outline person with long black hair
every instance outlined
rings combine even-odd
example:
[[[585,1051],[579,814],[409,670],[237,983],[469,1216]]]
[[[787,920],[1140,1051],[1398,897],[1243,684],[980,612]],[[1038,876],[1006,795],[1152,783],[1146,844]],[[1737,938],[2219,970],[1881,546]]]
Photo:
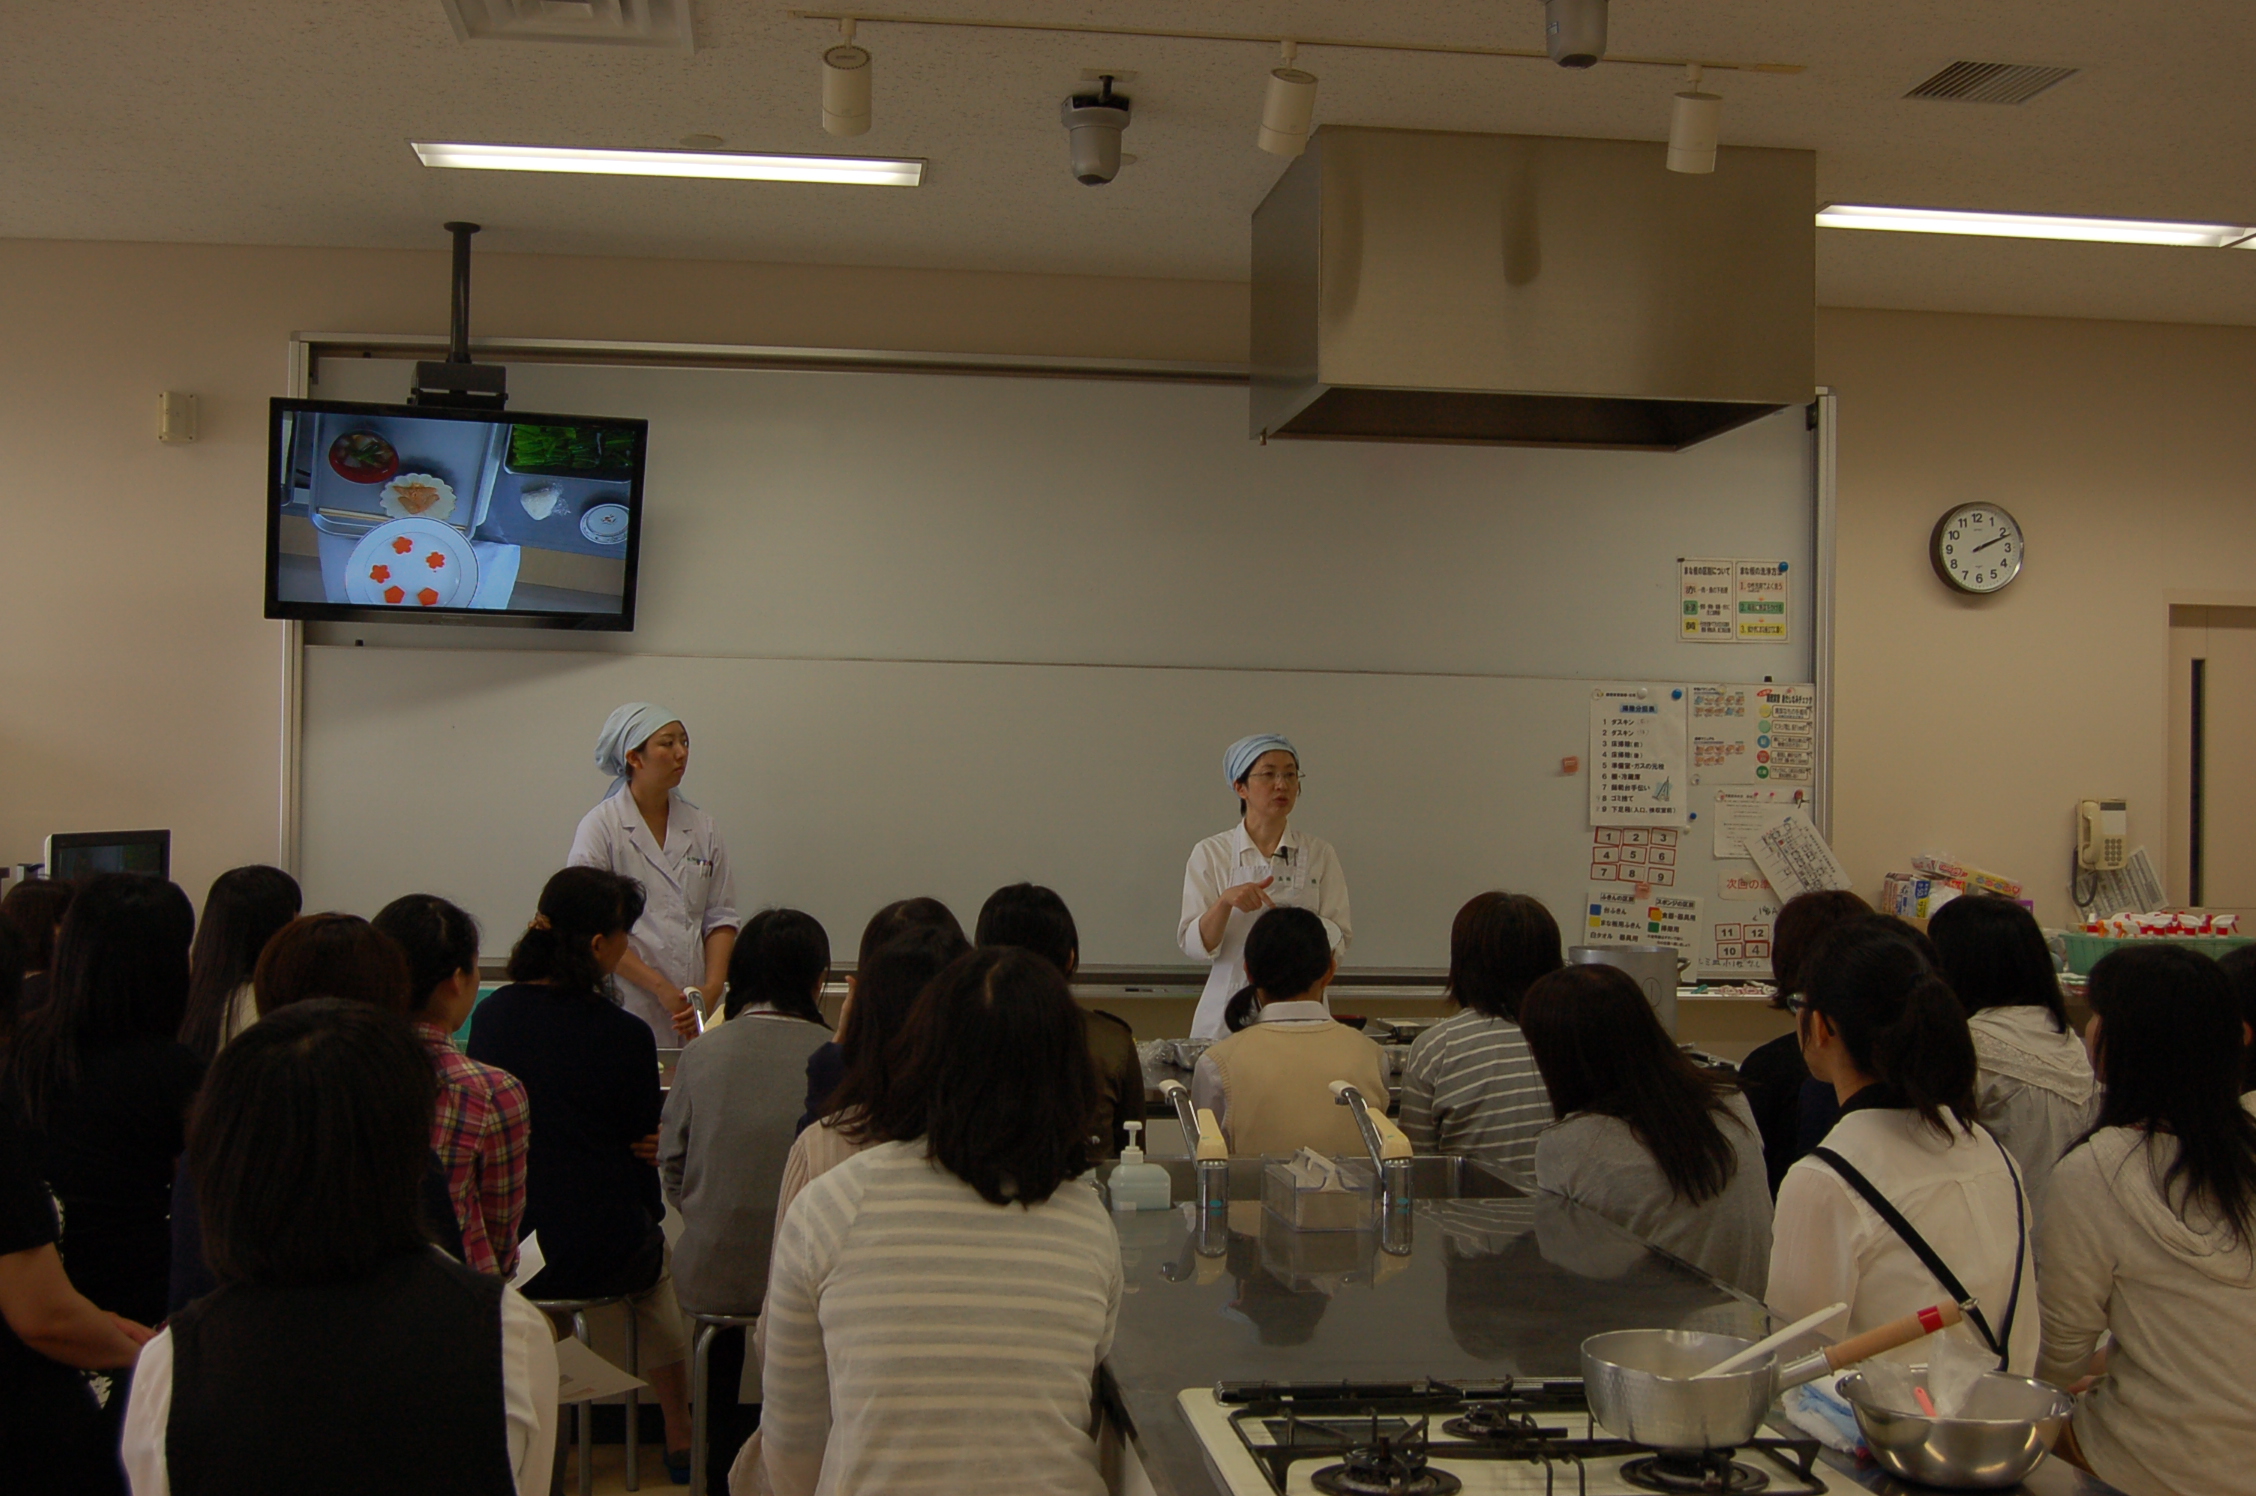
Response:
[[[857,948],[854,971],[846,978],[847,992],[839,1014],[839,1036],[817,1048],[807,1062],[805,1107],[796,1128],[803,1135],[820,1117],[836,1114],[835,1096],[848,1068],[846,1044],[867,972],[877,951],[898,937],[919,930],[935,931],[956,948],[940,964],[967,946],[961,924],[951,910],[938,898],[919,896],[890,902],[875,912],[865,924]],[[898,1022],[894,1020],[882,1031],[889,1036]],[[904,1006],[895,1020],[907,1014]]]
[[[782,1170],[791,1144],[807,1057],[830,1036],[818,1002],[831,964],[828,934],[813,916],[794,909],[768,909],[751,916],[734,942],[728,974],[727,1019],[683,1052],[663,1113],[658,1161],[666,1196],[682,1214],[683,1227],[674,1249],[675,1290],[685,1310],[736,1316],[758,1314],[764,1297]],[[709,1352],[706,1393],[715,1406],[708,1416],[708,1465],[715,1492],[747,1433],[737,1396],[743,1364],[744,1331],[734,1328],[717,1334]]]
[[[1875,915],[1837,927],[1812,954],[1806,995],[1796,998],[1798,1030],[1808,1070],[1834,1090],[1841,1114],[1816,1151],[1792,1164],[1778,1195],[1767,1298],[1775,1314],[1791,1320],[1843,1301],[1850,1309],[1816,1332],[1835,1338],[1858,1334],[1942,1299],[1971,1303],[1965,1322],[1940,1333],[1968,1338],[2004,1369],[2024,1375],[2035,1367],[2040,1313],[2026,1198],[2007,1150],[1975,1122],[1976,1057],[1963,1010],[1938,968],[1931,944],[1901,920]],[[1916,1364],[1930,1353],[1917,1343],[1886,1354]]]
[[[1775,1197],[1789,1165],[1808,1151],[1804,1132],[1812,1143],[1823,1136],[1836,1118],[1836,1102],[1829,1087],[1812,1084],[1797,1032],[1790,1031],[1751,1050],[1738,1066],[1738,1083],[1748,1099],[1762,1137],[1769,1192]],[[1809,890],[1788,900],[1774,919],[1770,956],[1775,1008],[1790,1012],[1795,999],[1806,994],[1809,957],[1827,933],[1840,924],[1873,914],[1869,905],[1851,890]]]
[[[2227,952],[2218,961],[2229,980],[2243,1019],[2252,1036],[2256,1036],[2256,945],[2244,945]],[[2244,1094],[2256,1093],[2256,1037],[2243,1045],[2244,1071],[2241,1089]]]
[[[1384,1111],[1388,1096],[1385,1054],[1374,1041],[1333,1019],[1323,999],[1337,967],[1326,926],[1312,910],[1284,907],[1263,912],[1245,939],[1243,959],[1249,985],[1231,999],[1228,1016],[1237,1029],[1200,1055],[1191,1082],[1195,1105],[1214,1112],[1234,1155],[1288,1155],[1305,1146],[1322,1153],[1361,1156],[1366,1149],[1351,1111],[1338,1105],[1329,1084],[1336,1080],[1353,1083],[1369,1104]]]
[[[2090,974],[2088,1037],[2105,1092],[2097,1127],[2059,1160],[2037,1243],[2044,1284],[2041,1377],[2071,1387],[2096,1369],[2101,1373],[2080,1400],[2063,1445],[2102,1479],[2133,1496],[2256,1491],[2256,1395],[2245,1373],[2245,1357],[2256,1341],[2256,1102],[2241,1096],[2241,1054],[2252,1038],[2224,972],[2200,953],[2156,943],[2119,950],[2102,959]],[[2103,1335],[2114,1337],[2101,1368],[2093,1363]]]
[[[1025,949],[989,948],[963,954],[930,985],[904,1035],[904,1079],[868,1116],[876,1144],[808,1185],[778,1229],[767,1312],[759,1479],[736,1486],[792,1496],[822,1491],[937,1490],[1099,1496],[1106,1490],[1091,1418],[1096,1371],[1112,1340],[1124,1283],[1117,1234],[1102,1201],[1082,1177],[1092,1165],[1081,1134],[1095,1097],[1082,1016],[1055,966]]]
[[[184,1147],[187,1110],[203,1075],[204,1062],[176,1039],[187,997],[194,913],[186,894],[170,882],[146,874],[99,874],[80,887],[57,939],[50,999],[24,1021],[7,1055],[6,1085],[34,1162],[62,1207],[61,1254],[74,1283],[93,1303],[140,1323],[155,1324],[165,1316],[171,1243],[169,1220],[175,1162]]]
[[[1071,984],[1078,969],[1079,940],[1076,922],[1060,894],[1042,885],[1019,883],[998,888],[980,908],[973,942],[979,946],[1013,946],[1034,951],[1052,961]],[[1130,1120],[1141,1122],[1145,1115],[1145,1084],[1132,1026],[1111,1013],[1085,1006],[1083,1010],[1100,1089],[1097,1116],[1091,1131],[1107,1157],[1117,1157],[1129,1140],[1125,1125]]]
[[[590,1298],[629,1294],[638,1325],[641,1371],[660,1403],[666,1426],[666,1464],[678,1483],[686,1483],[691,1437],[684,1366],[687,1344],[670,1274],[656,1157],[662,1101],[654,1031],[622,1006],[614,978],[644,904],[640,884],[608,870],[581,866],[558,871],[543,886],[535,915],[510,955],[507,984],[477,1006],[466,1051],[472,1060],[504,1070],[523,1084],[532,1110],[523,1231],[539,1233],[546,1266],[524,1286],[533,1298]]]
[[[436,1086],[432,1067],[402,1018],[360,1001],[314,998],[282,1008],[245,1031],[216,1059],[190,1128],[189,1164],[204,1211],[205,1252],[224,1285],[183,1310],[144,1348],[125,1422],[123,1453],[136,1496],[322,1491],[343,1496],[534,1496],[549,1489],[559,1381],[551,1330],[515,1289],[449,1259],[428,1242],[420,1207]]]
[[[1538,979],[1519,1001],[1520,1023],[1559,1120],[1538,1136],[1534,1162],[1537,1187],[1589,1207],[1637,1236],[1759,1299],[1765,1292],[1771,1243],[1771,1202],[1762,1166],[1760,1136],[1748,1103],[1733,1083],[1700,1070],[1671,1042],[1639,985],[1623,971],[1602,965],[1576,965]]]
[[[68,880],[37,878],[16,882],[0,900],[0,919],[10,923],[22,938],[25,950],[24,979],[15,1002],[15,1017],[26,1016],[45,1004],[49,990],[55,947],[62,923],[77,888]]]
[[[2057,1160],[2092,1127],[2100,1109],[2098,1088],[2085,1046],[2070,1028],[2051,957],[2034,915],[2015,902],[1996,896],[1968,894],[1949,901],[1931,917],[1927,932],[1941,955],[1943,970],[1967,1014],[1978,1063],[1976,1102],[1979,1120],[2013,1153],[2033,1204],[2042,1210],[2048,1179]]]
[[[251,978],[267,941],[302,912],[302,892],[296,880],[281,869],[265,865],[249,865],[222,872],[210,886],[191,950],[189,995],[179,1039],[208,1063],[222,1046],[257,1019]]]

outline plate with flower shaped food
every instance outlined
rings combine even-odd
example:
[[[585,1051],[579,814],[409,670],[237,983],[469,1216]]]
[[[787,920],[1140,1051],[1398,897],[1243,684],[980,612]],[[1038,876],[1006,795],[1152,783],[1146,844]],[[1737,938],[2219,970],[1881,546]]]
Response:
[[[480,579],[477,561],[468,541],[453,527],[427,519],[408,518],[376,526],[359,541],[346,564],[346,601],[356,605],[410,608],[471,606]]]

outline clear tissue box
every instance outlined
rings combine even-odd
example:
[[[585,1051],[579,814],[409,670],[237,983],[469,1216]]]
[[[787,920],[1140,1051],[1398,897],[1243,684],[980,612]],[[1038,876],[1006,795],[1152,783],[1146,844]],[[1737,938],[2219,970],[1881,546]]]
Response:
[[[1325,1232],[1376,1231],[1377,1172],[1367,1160],[1344,1158],[1318,1160],[1306,1151],[1292,1159],[1270,1158],[1263,1163],[1262,1196],[1265,1211],[1293,1230]]]

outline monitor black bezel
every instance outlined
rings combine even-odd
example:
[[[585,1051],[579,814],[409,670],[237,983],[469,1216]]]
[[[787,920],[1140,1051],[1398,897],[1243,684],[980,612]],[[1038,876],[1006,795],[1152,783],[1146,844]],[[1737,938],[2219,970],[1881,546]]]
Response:
[[[59,853],[78,848],[141,844],[154,844],[159,848],[161,868],[156,876],[170,878],[171,833],[168,828],[124,831],[65,833],[49,833],[43,848],[45,877],[60,878],[56,865]]]
[[[642,418],[459,409],[441,407],[277,397],[270,400],[266,494],[266,549],[264,571],[264,617],[277,620],[508,626],[631,633],[635,623],[649,422]],[[565,613],[535,609],[419,608],[411,610],[283,600],[278,597],[280,511],[288,483],[287,454],[282,450],[281,431],[286,413],[358,415],[495,424],[601,425],[639,430],[628,499],[629,525],[624,546],[625,577],[620,610],[615,613]]]

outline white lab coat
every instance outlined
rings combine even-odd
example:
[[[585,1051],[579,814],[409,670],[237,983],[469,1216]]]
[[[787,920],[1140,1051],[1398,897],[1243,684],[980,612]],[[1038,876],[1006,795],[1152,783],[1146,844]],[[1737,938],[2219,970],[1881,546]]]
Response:
[[[677,791],[672,792],[665,848],[661,849],[630,794],[622,788],[589,811],[578,826],[566,865],[599,867],[642,883],[648,900],[642,916],[629,934],[633,953],[679,987],[703,986],[705,974],[704,940],[711,931],[740,924],[734,904],[733,877],[727,852],[713,818]],[[623,1005],[652,1028],[662,1049],[680,1047],[669,1011],[658,996],[620,978]]]
[[[1344,958],[1351,938],[1348,892],[1338,857],[1329,843],[1288,828],[1273,859],[1264,857],[1241,823],[1202,841],[1192,850],[1186,869],[1177,944],[1188,957],[1212,963],[1190,1030],[1193,1038],[1219,1038],[1225,1033],[1223,1019],[1230,997],[1247,983],[1242,960],[1245,940],[1257,916],[1232,909],[1217,948],[1209,950],[1200,943],[1199,921],[1226,889],[1274,875],[1268,895],[1276,906],[1307,908],[1323,921],[1335,956]]]

